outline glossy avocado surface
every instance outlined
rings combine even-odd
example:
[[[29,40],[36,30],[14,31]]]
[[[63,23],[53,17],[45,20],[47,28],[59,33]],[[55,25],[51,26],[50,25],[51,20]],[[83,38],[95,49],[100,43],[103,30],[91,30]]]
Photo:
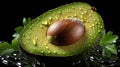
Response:
[[[81,53],[93,45],[94,45],[95,42],[99,40],[100,37],[102,32],[103,32],[104,26],[103,21],[100,15],[95,11],[92,8],[89,4],[82,2],[77,2],[68,4],[52,9],[37,17],[30,22],[23,30],[20,35],[19,41],[22,48],[29,53],[42,56],[46,56],[59,57],[65,57],[70,56],[77,55]],[[81,39],[80,39],[76,42],[70,45],[65,46],[61,46],[55,45],[52,43],[48,42],[46,35],[46,32],[50,26],[51,25],[55,22],[60,20],[67,19],[69,18],[73,18],[77,19],[81,21],[85,28],[85,32]]]

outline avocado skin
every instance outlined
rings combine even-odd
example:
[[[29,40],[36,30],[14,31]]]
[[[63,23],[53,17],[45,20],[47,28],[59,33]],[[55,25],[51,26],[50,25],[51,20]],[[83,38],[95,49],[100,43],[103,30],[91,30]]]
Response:
[[[60,47],[60,50],[57,50],[57,48],[59,48],[58,46],[54,46],[53,45],[49,44],[48,45],[50,45],[53,47],[54,47],[54,49],[50,48],[51,51],[51,53],[47,53],[48,50],[43,48],[46,48],[44,47],[44,43],[39,43],[38,47],[36,47],[35,41],[30,41],[32,40],[29,41],[30,43],[27,43],[27,39],[26,42],[23,34],[26,33],[27,36],[29,37],[29,35],[27,35],[28,33],[25,32],[29,30],[33,28],[34,28],[34,26],[41,24],[45,30],[46,29],[47,29],[51,23],[51,22],[47,24],[45,21],[47,20],[45,19],[52,19],[48,17],[52,16],[53,17],[55,13],[58,13],[56,12],[61,13],[58,11],[64,9],[64,7],[68,8],[67,7],[71,8],[70,7],[74,9],[74,7],[72,7],[77,5],[78,7],[80,3],[82,5],[81,7],[83,8],[91,10],[91,6],[89,4],[81,2],[76,2],[74,3],[69,4],[53,9],[46,12],[40,16],[32,20],[32,22],[27,25],[20,35],[19,42],[22,49],[31,54],[33,54],[41,56],[57,57],[67,57],[80,54],[85,51],[88,50],[89,47],[89,50],[92,45],[93,47],[96,42],[99,42],[99,40],[102,35],[101,35],[103,31],[104,27],[103,21],[101,17],[97,12],[92,12],[95,13],[95,19],[97,16],[97,20],[99,20],[98,24],[100,25],[100,26],[95,29],[94,30],[96,30],[97,30],[97,34],[93,34],[96,36],[94,37],[90,37],[90,34],[94,33],[93,32],[93,30],[92,31],[87,32],[90,33],[88,34],[89,38],[88,38],[88,37],[85,36],[81,39],[83,39],[81,42],[83,41],[84,43],[79,45],[83,45],[84,46],[79,46],[81,48],[77,48],[75,49],[75,47],[76,46],[70,46],[65,47],[61,46]],[[88,28],[89,25],[86,25],[86,29],[90,29]],[[91,27],[94,26],[95,24],[92,25],[91,23],[90,27],[92,29]],[[39,39],[43,39],[42,38],[42,35],[40,35],[41,38],[37,38]],[[87,24],[87,21],[85,21],[84,24]],[[99,30],[99,27],[101,27],[101,26],[103,27]],[[71,16],[69,17],[67,18],[69,18],[73,17]],[[85,42],[86,41],[85,40],[89,42],[85,43]],[[33,44],[31,44],[31,42],[33,42]],[[24,45],[26,44],[29,46]],[[32,49],[34,48],[37,50]],[[75,17],[74,17],[72,18],[77,18]],[[56,21],[56,20],[57,19],[53,20]],[[92,38],[94,39],[90,40]],[[84,21],[83,19],[82,21]],[[87,39],[85,38],[87,38],[89,39]],[[48,46],[48,48],[50,47]],[[72,47],[73,47],[74,47],[73,49]],[[77,46],[78,47],[78,44]],[[39,47],[41,48],[38,48]],[[45,52],[42,52],[43,51]],[[55,51],[57,52],[54,52]],[[64,52],[66,53],[63,53]],[[62,53],[64,54],[61,54]],[[99,31],[99,33],[98,32]]]

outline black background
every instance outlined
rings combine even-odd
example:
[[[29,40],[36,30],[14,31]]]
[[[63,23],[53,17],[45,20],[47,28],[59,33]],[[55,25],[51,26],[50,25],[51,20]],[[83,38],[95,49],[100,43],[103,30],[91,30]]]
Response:
[[[19,0],[11,1],[13,0],[8,1],[4,0],[4,1],[1,0],[0,3],[0,41],[10,41],[12,37],[12,35],[15,31],[14,32],[14,28],[20,25],[22,25],[22,21],[23,17],[31,17],[32,19],[35,18],[45,12],[50,9],[52,9],[61,5],[62,5],[73,2],[80,2],[78,1],[86,2],[93,6],[97,8],[97,12],[101,15],[104,21],[106,31],[107,30],[109,30],[114,32],[115,34],[120,35],[120,31],[119,30],[120,26],[119,25],[120,21],[119,17],[120,18],[119,2],[118,2],[115,0]]]
[[[104,21],[105,27],[106,30],[109,31],[113,31],[114,33],[115,34],[120,35],[120,29],[119,31],[120,25],[119,27],[120,19],[120,10],[119,5],[120,5],[118,1],[116,0],[14,0],[16,1],[8,0],[9,1],[5,0],[0,0],[0,41],[8,41],[10,42],[12,38],[12,34],[15,32],[14,29],[16,27],[20,25],[22,25],[22,21],[23,17],[31,17],[33,19],[50,9],[52,9],[61,5],[62,5],[74,2],[78,2],[80,1],[89,3],[90,5],[95,7],[97,8],[97,12],[101,15]]]

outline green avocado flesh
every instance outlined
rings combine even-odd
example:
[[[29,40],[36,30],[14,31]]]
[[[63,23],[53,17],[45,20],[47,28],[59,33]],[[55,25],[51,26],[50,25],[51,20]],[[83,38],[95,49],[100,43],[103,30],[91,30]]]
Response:
[[[76,3],[72,3],[65,5],[59,7],[48,11],[34,19],[24,28],[20,35],[20,46],[26,51],[31,54],[33,54],[43,56],[60,57],[65,57],[70,56],[77,55],[81,53],[91,46],[99,39],[100,35],[104,28],[104,26],[103,21],[101,17],[98,13],[91,9],[91,6],[89,4],[81,2],[74,2]],[[79,20],[84,24],[85,28],[85,32],[81,39],[73,44],[65,46],[58,46],[48,42],[46,35],[46,32],[50,25],[57,21],[64,19],[66,19],[67,18],[77,18]]]

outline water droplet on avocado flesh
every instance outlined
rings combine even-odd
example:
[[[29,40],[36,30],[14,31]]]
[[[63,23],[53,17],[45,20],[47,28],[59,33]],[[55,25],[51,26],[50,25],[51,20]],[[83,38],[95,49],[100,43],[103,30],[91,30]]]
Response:
[[[98,40],[99,36],[101,36],[101,33],[104,27],[103,21],[100,15],[96,12],[92,10],[90,5],[86,3],[80,2],[75,2],[77,3],[73,3],[61,6],[57,8],[50,10],[46,12],[42,15],[32,20],[32,23],[28,23],[30,24],[22,31],[20,38],[20,45],[23,49],[29,53],[42,56],[46,56],[61,57],[65,57],[70,56],[77,55],[81,53],[87,49],[88,47],[92,46],[95,41]],[[85,33],[83,37],[79,40],[73,44],[66,46],[58,46],[51,43],[47,43],[46,32],[50,25],[59,20],[65,19],[68,18],[76,18],[82,21],[85,27]],[[29,39],[26,39],[26,37],[29,37]],[[37,43],[37,47],[35,46]],[[36,39],[37,37],[37,41]],[[37,19],[38,18],[40,19]],[[36,41],[33,41],[34,40]]]

